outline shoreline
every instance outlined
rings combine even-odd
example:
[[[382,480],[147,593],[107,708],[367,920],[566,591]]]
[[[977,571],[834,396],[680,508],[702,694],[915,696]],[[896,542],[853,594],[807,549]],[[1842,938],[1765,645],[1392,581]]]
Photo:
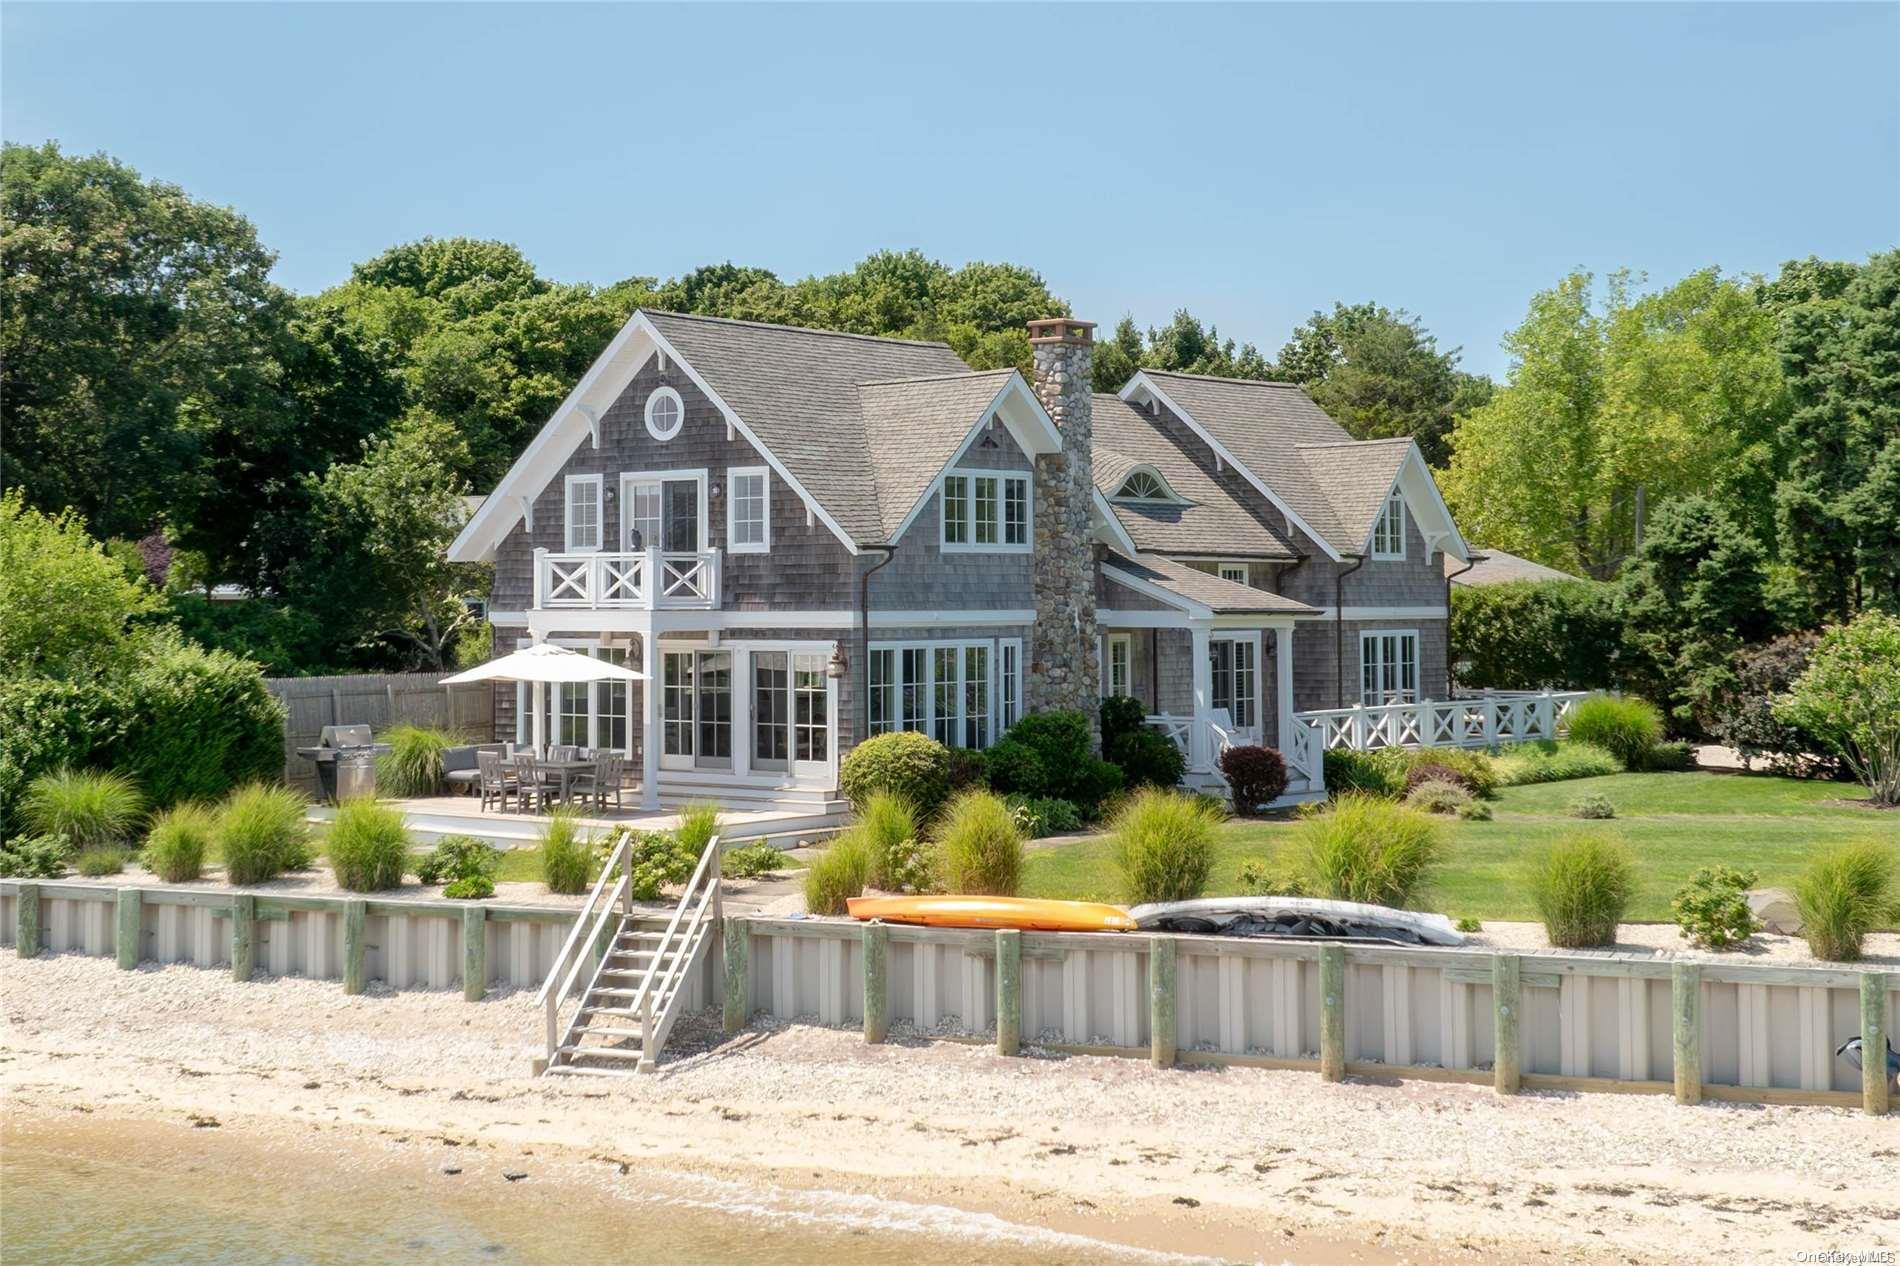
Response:
[[[527,993],[502,993],[474,1006],[444,992],[342,994],[324,982],[277,980],[267,990],[186,966],[119,972],[109,961],[65,955],[6,964],[0,1074],[9,1132],[79,1119],[210,1130],[277,1148],[338,1151],[418,1167],[424,1189],[447,1158],[502,1192],[553,1186],[609,1197],[615,1185],[729,1184],[767,1196],[765,1213],[782,1217],[792,1195],[913,1210],[941,1207],[1050,1233],[1225,1260],[1432,1263],[1524,1258],[1541,1250],[1576,1262],[1619,1261],[1643,1254],[1726,1262],[1900,1243],[1900,1141],[1888,1123],[1842,1109],[1707,1104],[1695,1109],[1630,1096],[1532,1093],[1501,1100],[1483,1087],[1353,1078],[1337,1086],[1266,1069],[1156,1071],[1132,1061],[1044,1055],[1008,1060],[980,1047],[910,1040],[868,1048],[855,1031],[762,1023],[723,1043],[706,1017],[686,1017],[659,1073],[635,1079],[531,1080],[526,1074],[538,1016]],[[530,1176],[512,1185],[487,1172],[511,1164]]]

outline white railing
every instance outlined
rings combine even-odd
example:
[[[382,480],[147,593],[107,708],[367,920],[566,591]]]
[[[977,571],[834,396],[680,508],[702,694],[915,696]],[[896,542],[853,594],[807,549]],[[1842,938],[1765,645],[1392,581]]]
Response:
[[[1577,702],[1589,692],[1544,692],[1491,692],[1464,698],[1296,712],[1294,745],[1320,753],[1333,749],[1369,750],[1392,746],[1490,747],[1500,743],[1559,738],[1567,729],[1567,717]]]
[[[1221,755],[1231,746],[1247,741],[1234,725],[1227,710],[1221,707],[1198,717],[1176,714],[1151,714],[1144,717],[1144,723],[1172,741],[1188,761],[1190,772],[1208,772],[1218,768]],[[1196,765],[1195,739],[1197,726],[1206,741],[1206,756],[1202,765]]]
[[[594,609],[716,609],[720,600],[720,552],[713,551],[563,552],[535,549],[534,604],[536,609],[567,608]]]
[[[616,933],[630,910],[630,860],[631,836],[625,835],[609,856],[534,1002],[543,1008],[547,1066],[552,1068],[560,1048],[579,1024],[578,1010],[564,1032],[560,1020],[561,1007],[574,993],[582,971],[591,966],[593,970],[581,995],[591,989],[606,958],[605,947],[597,957],[591,950]]]
[[[691,968],[708,933],[722,919],[721,872],[723,849],[720,835],[715,835],[707,844],[659,943],[654,947],[652,959],[629,1007],[639,1013],[643,1046],[640,1069],[652,1071],[680,1008],[675,1006],[686,971]],[[682,918],[691,908],[691,917],[682,927]]]

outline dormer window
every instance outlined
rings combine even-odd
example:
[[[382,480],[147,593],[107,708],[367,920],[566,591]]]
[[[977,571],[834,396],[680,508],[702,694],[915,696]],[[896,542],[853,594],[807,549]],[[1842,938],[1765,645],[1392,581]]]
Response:
[[[1394,491],[1387,499],[1373,530],[1371,552],[1374,560],[1403,560],[1406,556],[1406,510],[1403,495]]]
[[[1158,502],[1172,503],[1179,500],[1158,473],[1150,468],[1138,468],[1129,474],[1114,494],[1115,499],[1125,501]]]

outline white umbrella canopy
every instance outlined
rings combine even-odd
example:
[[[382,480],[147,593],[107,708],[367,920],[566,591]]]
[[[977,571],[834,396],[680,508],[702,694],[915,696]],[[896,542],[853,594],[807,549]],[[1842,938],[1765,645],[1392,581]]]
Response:
[[[600,681],[635,681],[647,679],[643,673],[563,647],[541,643],[440,680],[444,686],[489,680],[535,683],[576,683]]]

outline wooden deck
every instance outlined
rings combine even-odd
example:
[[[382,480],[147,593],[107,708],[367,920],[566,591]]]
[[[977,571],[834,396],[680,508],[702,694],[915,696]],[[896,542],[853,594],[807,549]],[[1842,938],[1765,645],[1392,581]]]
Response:
[[[394,800],[389,802],[402,811],[413,838],[425,845],[447,835],[470,835],[504,849],[536,846],[546,826],[547,814],[513,811],[483,810],[476,796],[437,796]],[[848,815],[837,802],[806,800],[766,801],[746,798],[721,804],[722,837],[736,845],[764,839],[784,849],[829,837],[846,824]],[[645,830],[669,830],[679,825],[680,807],[641,810],[635,792],[624,811],[583,809],[580,822],[592,832],[602,832],[622,824]],[[326,822],[335,815],[333,806],[314,806],[309,815],[311,822]]]

